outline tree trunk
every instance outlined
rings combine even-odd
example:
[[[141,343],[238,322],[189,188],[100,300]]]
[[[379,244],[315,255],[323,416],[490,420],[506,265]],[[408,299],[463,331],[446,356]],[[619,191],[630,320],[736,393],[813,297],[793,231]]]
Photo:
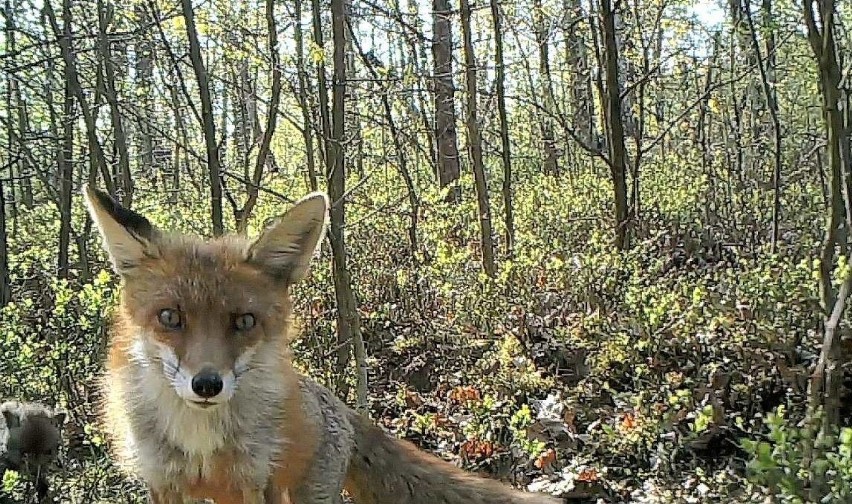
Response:
[[[108,31],[108,25],[112,22],[113,12],[112,7],[105,7],[102,0],[96,2],[98,14],[98,42],[104,67],[105,79],[105,96],[110,108],[110,114],[114,137],[115,147],[119,154],[118,169],[120,176],[120,186],[122,190],[121,203],[128,208],[132,207],[133,187],[133,182],[130,170],[130,162],[128,145],[121,112],[119,108],[117,93],[115,84],[116,80]]]
[[[65,58],[64,73],[65,82],[62,120],[63,128],[59,183],[60,191],[59,199],[60,221],[58,261],[58,277],[64,279],[68,278],[69,270],[69,254],[71,227],[72,188],[73,176],[73,144],[75,119],[74,114],[74,94],[73,83],[75,79],[74,63],[69,58]],[[72,41],[72,31],[71,0],[62,0],[62,49],[68,54],[73,54]]]
[[[810,379],[807,424],[816,435],[816,439],[805,449],[805,463],[810,466],[810,501],[820,503],[830,490],[823,449],[834,446],[840,423],[840,392],[842,379],[840,334],[835,333],[844,311],[852,282],[852,275],[845,278],[839,293],[835,292],[832,282],[832,274],[835,264],[835,247],[841,244],[844,229],[848,231],[850,223],[844,218],[846,214],[842,191],[844,170],[841,154],[841,139],[846,133],[839,105],[841,74],[834,34],[835,5],[833,0],[805,0],[804,5],[804,14],[809,41],[817,63],[826,132],[827,149],[830,178],[830,205],[825,238],[820,259],[820,301],[825,323],[824,338],[817,366]],[[813,12],[815,2],[819,9],[820,27]]]
[[[775,92],[774,69],[771,62],[774,58],[774,42],[768,42],[774,39],[773,30],[770,25],[767,35],[768,47],[773,51],[766,54],[766,60],[762,56],[755,25],[751,13],[750,0],[745,0],[745,15],[748,25],[750,38],[752,45],[761,79],[762,88],[769,112],[773,128],[773,136],[774,140],[773,157],[774,166],[773,175],[773,203],[771,241],[771,250],[773,254],[777,251],[781,214],[781,187],[782,153],[782,134],[779,116],[779,109]],[[764,0],[764,15],[768,17],[771,13],[769,0]]]
[[[565,7],[570,19],[565,34],[568,64],[571,70],[570,82],[573,111],[573,127],[582,142],[588,145],[597,145],[594,103],[591,86],[591,73],[586,52],[586,42],[583,34],[586,17],[580,0],[566,0]]]
[[[496,87],[498,113],[500,125],[501,150],[503,169],[503,177],[502,192],[504,207],[506,235],[505,239],[506,255],[511,258],[514,250],[514,218],[512,180],[512,169],[510,143],[505,97],[505,67],[503,53],[503,42],[502,15],[498,0],[490,0],[495,42],[495,53]]]
[[[629,226],[626,175],[626,149],[622,116],[621,89],[619,82],[619,70],[615,28],[615,14],[611,5],[611,0],[601,0],[601,18],[604,43],[606,94],[605,99],[608,139],[610,172],[614,190],[615,208],[615,248],[622,250],[628,247]]]
[[[550,69],[549,42],[549,30],[545,23],[550,21],[544,18],[541,0],[533,0],[533,11],[535,36],[539,51],[539,88],[543,96],[543,111],[540,115],[540,124],[542,139],[542,145],[544,157],[544,172],[551,175],[559,175],[558,154],[555,143],[553,128],[553,119],[555,115],[555,102]]]
[[[454,186],[447,196],[449,201],[458,202],[461,196],[461,189],[456,183],[460,174],[459,156],[457,144],[456,123],[452,66],[452,39],[451,8],[448,0],[433,0],[433,41],[432,45],[433,61],[433,79],[435,106],[435,134],[437,150],[437,162],[440,187]]]
[[[94,154],[93,159],[96,163],[102,175],[105,187],[111,195],[116,196],[116,185],[111,173],[102,147],[98,139],[96,119],[86,100],[80,83],[76,65],[75,54],[72,47],[72,42],[70,20],[71,15],[70,6],[63,3],[63,19],[67,14],[68,20],[68,26],[63,28],[59,27],[51,2],[46,2],[44,11],[55,35],[59,41],[60,49],[64,65],[64,71],[66,82],[66,91],[71,93],[71,98],[76,99],[85,123],[88,143],[90,152]],[[67,154],[71,160],[73,153],[69,150]]]
[[[420,201],[417,195],[416,187],[409,168],[408,158],[402,143],[402,133],[399,129],[393,114],[392,104],[388,95],[389,85],[384,85],[379,74],[370,58],[365,54],[357,40],[353,38],[353,44],[357,49],[364,65],[372,77],[382,89],[380,96],[385,116],[391,135],[400,175],[406,187],[410,209],[408,234],[409,238],[409,248],[411,260],[416,262],[416,254],[418,247],[418,224]]]
[[[277,29],[274,8],[274,0],[266,0],[266,15],[270,55],[272,67],[272,74],[271,95],[265,130],[263,131],[261,141],[248,192],[248,197],[239,214],[237,221],[237,231],[242,233],[246,231],[250,217],[257,202],[260,185],[264,167],[269,156],[272,137],[276,128],[278,115],[281,90],[281,73],[279,61]]]
[[[202,58],[201,51],[194,19],[194,14],[191,0],[182,0],[182,7],[186,30],[189,42],[190,57],[199,89],[201,104],[201,116],[207,157],[211,204],[211,219],[214,236],[221,236],[224,232],[222,204],[222,189],[220,179],[221,170],[218,146],[215,135],[215,124],[207,72]]]
[[[488,276],[493,278],[496,274],[490,206],[488,196],[487,184],[482,155],[482,141],[478,123],[477,104],[477,79],[476,64],[470,23],[471,9],[468,0],[460,0],[461,15],[464,44],[464,51],[467,94],[467,120],[468,148],[474,177],[477,196],[481,237],[481,252],[484,271]]]
[[[298,98],[302,116],[302,133],[305,146],[309,185],[312,191],[316,191],[318,187],[316,165],[313,142],[313,135],[314,123],[312,117],[311,108],[308,99],[308,79],[304,54],[304,48],[303,31],[301,23],[302,13],[302,0],[295,0],[295,7],[294,20],[296,53],[297,59],[296,64],[298,76]]]
[[[356,405],[359,411],[366,414],[367,402],[367,377],[366,354],[360,330],[360,319],[348,269],[344,230],[345,224],[345,176],[344,137],[345,121],[344,104],[346,93],[346,45],[345,34],[346,14],[343,0],[332,0],[331,6],[334,49],[333,65],[334,69],[332,121],[332,135],[328,143],[328,169],[330,173],[328,180],[329,195],[332,202],[329,237],[331,242],[334,268],[333,272],[338,310],[338,345],[352,345],[357,365]]]
[[[8,265],[8,245],[6,227],[6,211],[5,188],[2,175],[0,173],[0,309],[12,300],[11,289],[11,283]]]
[[[138,121],[138,135],[141,153],[139,160],[141,172],[147,174],[153,170],[154,162],[154,144],[149,121],[155,121],[155,115],[152,103],[152,91],[154,71],[154,45],[150,39],[149,33],[151,20],[149,11],[142,2],[135,4],[134,11],[137,22],[137,28],[139,32],[139,40],[135,43],[136,63],[135,85],[141,109],[142,120]]]
[[[322,139],[320,143],[320,154],[322,159],[326,166],[325,178],[327,182],[330,175],[328,147],[330,143],[331,133],[331,120],[329,114],[328,92],[324,61],[320,60],[316,62],[317,84],[317,92],[319,99],[319,110]],[[314,41],[317,48],[324,48],[324,38],[322,29],[320,0],[312,0],[312,22]],[[348,346],[338,350],[340,352],[349,352]]]

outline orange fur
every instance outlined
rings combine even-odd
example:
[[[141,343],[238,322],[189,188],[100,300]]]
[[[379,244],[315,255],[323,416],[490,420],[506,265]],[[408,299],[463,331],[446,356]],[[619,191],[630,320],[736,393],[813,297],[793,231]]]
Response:
[[[183,504],[183,498],[214,499],[216,504],[337,504],[344,486],[359,504],[467,504],[554,503],[549,497],[516,491],[497,482],[473,475],[388,435],[342,403],[333,393],[296,373],[290,355],[291,311],[290,288],[305,276],[310,259],[324,232],[329,202],[326,196],[313,193],[296,204],[253,242],[239,235],[211,239],[163,233],[141,216],[118,206],[109,196],[87,188],[87,203],[104,239],[114,269],[121,275],[122,289],[109,340],[102,390],[102,420],[115,456],[130,472],[138,474],[147,484],[154,504]],[[218,389],[197,386],[212,373],[220,380]],[[250,315],[251,323],[238,323]]]

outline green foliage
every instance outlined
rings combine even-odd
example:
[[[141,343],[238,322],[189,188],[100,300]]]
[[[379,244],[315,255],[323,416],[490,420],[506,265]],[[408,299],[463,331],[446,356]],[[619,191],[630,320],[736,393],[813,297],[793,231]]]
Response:
[[[757,484],[767,487],[779,502],[798,504],[809,502],[807,485],[810,472],[816,470],[824,472],[830,482],[830,493],[824,496],[822,502],[846,502],[852,499],[852,428],[844,427],[836,439],[815,440],[813,432],[809,429],[800,427],[786,415],[786,409],[780,405],[775,411],[768,414],[764,423],[768,429],[766,440],[742,439],[741,444],[751,458],[748,465],[751,480]],[[820,449],[809,451],[815,445]],[[808,458],[808,453],[819,455],[815,458],[813,454]]]

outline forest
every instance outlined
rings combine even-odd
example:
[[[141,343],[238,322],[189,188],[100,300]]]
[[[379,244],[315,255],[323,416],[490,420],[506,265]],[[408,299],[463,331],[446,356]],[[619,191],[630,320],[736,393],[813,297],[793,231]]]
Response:
[[[39,401],[67,410],[58,465],[49,475],[55,503],[147,503],[144,486],[115,467],[98,415],[107,332],[120,286],[82,197],[83,186],[97,186],[162,228],[208,236],[238,233],[254,236],[275,216],[312,190],[326,191],[332,203],[329,228],[308,278],[294,290],[296,366],[388,432],[448,461],[523,489],[551,493],[571,502],[852,502],[852,335],[847,307],[852,281],[852,3],[830,0],[236,0],[3,0],[0,96],[0,397]],[[35,502],[28,479],[8,470],[0,492],[18,502]]]

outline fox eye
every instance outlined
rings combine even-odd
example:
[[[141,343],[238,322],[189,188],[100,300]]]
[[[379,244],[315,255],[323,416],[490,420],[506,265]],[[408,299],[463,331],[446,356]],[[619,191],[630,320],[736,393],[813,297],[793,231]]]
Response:
[[[245,331],[250,329],[255,326],[256,322],[254,315],[250,313],[245,313],[237,316],[234,321],[234,326],[236,330],[241,331]]]
[[[158,315],[158,319],[161,325],[169,329],[177,329],[181,327],[182,323],[181,316],[179,312],[175,310],[171,309],[162,309]]]

